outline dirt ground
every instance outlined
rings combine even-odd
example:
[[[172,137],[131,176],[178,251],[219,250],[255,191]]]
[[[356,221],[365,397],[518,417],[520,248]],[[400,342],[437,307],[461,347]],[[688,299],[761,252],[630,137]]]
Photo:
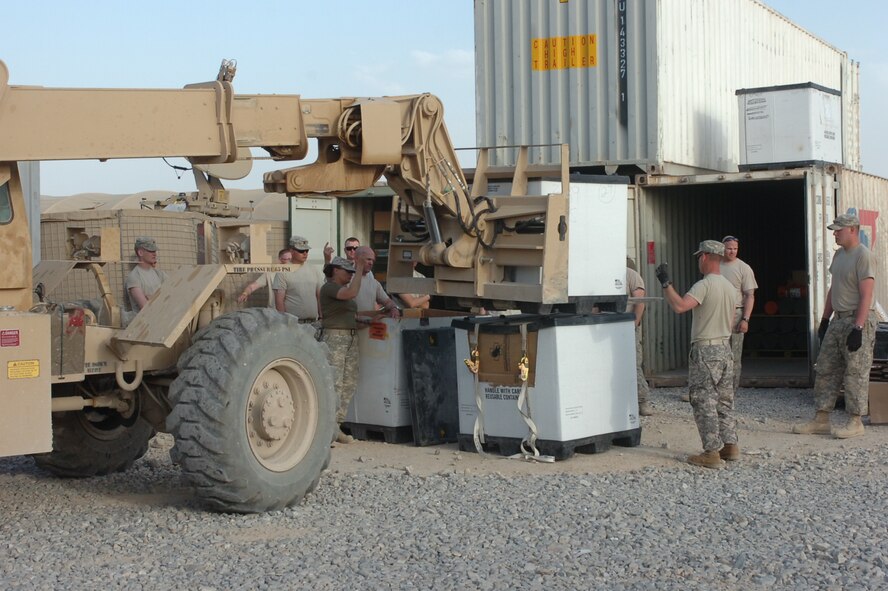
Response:
[[[660,407],[654,416],[642,418],[642,439],[638,448],[615,447],[601,454],[577,454],[568,459],[551,463],[542,463],[510,459],[492,455],[483,457],[474,452],[460,451],[456,443],[418,448],[412,444],[389,444],[372,441],[359,441],[349,444],[336,444],[332,453],[331,470],[342,473],[367,473],[377,471],[407,471],[418,476],[452,472],[467,474],[540,475],[551,473],[587,474],[637,470],[648,467],[682,466],[686,457],[701,450],[700,440],[689,405],[676,400]],[[869,448],[888,443],[888,426],[867,426],[865,436],[842,441],[828,436],[795,435],[791,433],[792,421],[746,416],[738,413],[738,432],[743,460],[768,459],[791,459],[811,454],[858,447]],[[833,417],[834,424],[844,422],[846,415],[838,410]],[[809,413],[813,417],[813,405]]]

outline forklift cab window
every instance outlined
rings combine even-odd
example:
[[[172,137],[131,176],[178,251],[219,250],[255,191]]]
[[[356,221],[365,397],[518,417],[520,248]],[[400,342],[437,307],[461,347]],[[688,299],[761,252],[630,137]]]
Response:
[[[0,224],[8,224],[12,219],[13,212],[12,209],[8,183],[4,183],[0,188]]]

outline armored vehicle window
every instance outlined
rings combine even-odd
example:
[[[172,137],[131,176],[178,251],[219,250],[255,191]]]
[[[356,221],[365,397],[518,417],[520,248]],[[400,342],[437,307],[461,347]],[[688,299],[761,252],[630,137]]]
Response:
[[[4,183],[0,188],[0,224],[4,224],[9,223],[12,219],[12,208],[11,203],[8,183]]]

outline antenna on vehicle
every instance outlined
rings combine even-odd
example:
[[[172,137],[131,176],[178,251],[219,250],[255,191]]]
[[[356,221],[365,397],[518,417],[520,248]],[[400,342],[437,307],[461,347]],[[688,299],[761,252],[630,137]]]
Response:
[[[217,81],[224,82],[231,82],[235,76],[237,63],[235,59],[229,60],[223,59],[217,77]]]

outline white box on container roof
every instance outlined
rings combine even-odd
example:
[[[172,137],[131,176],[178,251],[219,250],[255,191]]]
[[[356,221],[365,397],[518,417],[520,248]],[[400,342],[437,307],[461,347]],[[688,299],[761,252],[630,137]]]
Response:
[[[800,165],[821,162],[842,164],[841,92],[811,83],[738,90],[740,129],[740,169],[745,170],[766,167]]]

